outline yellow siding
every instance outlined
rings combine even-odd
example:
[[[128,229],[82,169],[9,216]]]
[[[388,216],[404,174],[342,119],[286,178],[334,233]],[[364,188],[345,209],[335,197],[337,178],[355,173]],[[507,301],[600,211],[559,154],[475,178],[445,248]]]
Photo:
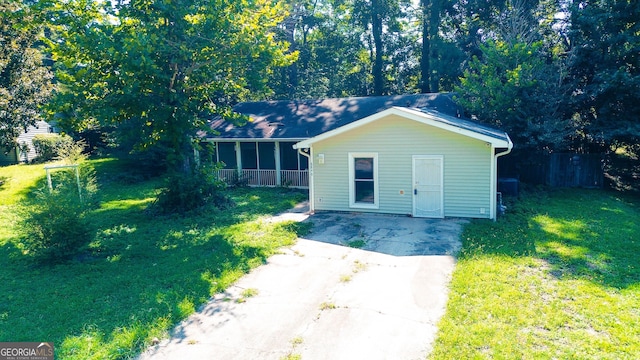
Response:
[[[379,196],[379,210],[357,210],[385,213],[412,214],[412,155],[444,155],[444,216],[449,217],[469,217],[488,218],[490,214],[491,147],[482,141],[423,124],[396,116],[390,116],[350,131],[337,135],[313,145],[314,157],[314,190],[315,209],[320,210],[336,210],[343,211],[356,210],[349,208],[349,187],[348,152],[378,152]],[[318,154],[324,154],[325,164],[318,164],[317,158]]]

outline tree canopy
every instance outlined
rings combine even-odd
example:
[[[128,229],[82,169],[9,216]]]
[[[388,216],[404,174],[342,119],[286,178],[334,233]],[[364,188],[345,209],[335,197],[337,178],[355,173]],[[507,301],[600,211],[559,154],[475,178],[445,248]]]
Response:
[[[47,24],[45,52],[52,56],[56,88],[54,98],[47,103],[48,115],[55,118],[61,128],[72,133],[91,128],[113,129],[120,144],[141,150],[161,144],[170,152],[170,162],[188,167],[194,136],[212,114],[230,115],[229,106],[244,100],[314,98],[395,94],[435,91],[456,91],[456,98],[476,120],[502,127],[513,136],[518,147],[539,151],[607,149],[611,145],[637,143],[640,136],[638,59],[640,6],[632,0],[593,0],[577,2],[546,0],[264,0],[168,1],[39,0],[26,6],[14,1],[1,3],[6,14],[9,5],[16,9],[3,16],[3,38],[21,46],[3,47],[3,59],[19,59],[6,54],[13,49],[24,49],[24,73],[13,71],[9,81],[8,60],[2,60],[2,92],[11,93],[13,110],[7,110],[9,96],[2,97],[3,125],[15,130],[35,119],[48,94],[50,75],[41,63],[35,44],[41,31],[30,18],[34,12]],[[27,92],[25,84],[43,90]],[[16,135],[2,132],[6,140]],[[8,86],[10,80],[20,86]]]
[[[564,99],[570,97],[571,89],[567,84],[567,76],[563,60],[558,51],[558,37],[547,38],[535,24],[538,20],[533,16],[531,5],[524,2],[508,2],[503,9],[498,23],[492,27],[492,35],[480,44],[465,69],[456,90],[458,102],[469,112],[481,120],[507,131],[520,149],[546,151],[563,150],[571,134],[571,128]]]
[[[594,1],[575,3],[570,10],[571,26],[568,33],[570,74],[575,86],[574,95],[569,100],[576,114],[580,143],[597,144],[601,148],[609,144],[636,144],[640,142],[640,3],[632,0],[596,0]]]
[[[152,1],[136,0],[116,4],[98,1],[73,0],[68,2],[54,3],[49,10],[55,20],[55,37],[50,43],[60,85],[56,105],[63,113],[66,126],[78,129],[94,123],[102,126],[113,125],[119,128],[121,136],[129,139],[136,148],[144,148],[162,143],[169,150],[169,163],[188,170],[197,132],[213,114],[229,113],[229,106],[240,100],[263,97],[268,91],[266,80],[274,67],[288,65],[295,59],[296,54],[285,54],[286,44],[275,40],[272,32],[286,14],[283,4],[266,0],[240,1],[228,0],[212,1]]]
[[[18,1],[1,0],[0,5],[0,151],[14,147],[18,135],[26,130],[30,126],[35,125],[41,114],[40,107],[48,101],[52,87],[52,73],[43,63],[42,55],[35,45],[41,36],[42,28],[27,6]]]

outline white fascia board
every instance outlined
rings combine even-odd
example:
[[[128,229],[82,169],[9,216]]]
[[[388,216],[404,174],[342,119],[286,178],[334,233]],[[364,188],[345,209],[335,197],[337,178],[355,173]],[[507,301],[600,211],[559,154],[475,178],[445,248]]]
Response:
[[[438,121],[436,116],[412,109],[401,107],[393,107],[377,113],[338,128],[308,139],[301,141],[294,145],[294,148],[309,148],[312,144],[343,133],[365,125],[390,115],[396,115],[451,132],[460,134],[472,138],[492,144],[495,148],[510,148],[512,145],[510,140],[506,141],[465,129],[461,128]]]

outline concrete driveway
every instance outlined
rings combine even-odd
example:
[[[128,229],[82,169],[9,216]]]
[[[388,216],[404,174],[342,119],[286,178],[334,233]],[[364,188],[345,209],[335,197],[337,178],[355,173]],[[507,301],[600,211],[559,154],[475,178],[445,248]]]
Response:
[[[281,359],[298,355],[302,359],[424,359],[430,351],[436,332],[436,326],[445,309],[448,283],[455,263],[454,255],[461,247],[459,239],[463,219],[431,219],[344,213],[319,213],[306,220],[314,223],[312,232],[289,249],[268,259],[268,263],[245,276],[223,294],[216,295],[206,306],[177,326],[171,337],[143,353],[140,359]],[[299,212],[277,218],[302,220],[307,216]]]

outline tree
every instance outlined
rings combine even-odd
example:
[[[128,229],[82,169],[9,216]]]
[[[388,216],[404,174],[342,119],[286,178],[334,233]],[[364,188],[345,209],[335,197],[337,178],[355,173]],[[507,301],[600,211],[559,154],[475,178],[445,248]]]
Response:
[[[163,143],[168,152],[168,163],[173,170],[186,174],[195,171],[194,150],[197,146],[197,132],[202,129],[213,114],[229,115],[231,105],[239,101],[259,97],[267,92],[266,79],[274,67],[289,65],[296,55],[285,55],[287,44],[274,40],[273,30],[286,13],[281,3],[267,0],[237,1],[232,0],[208,1],[154,1],[136,0],[114,4],[102,1],[72,0],[68,2],[53,3],[51,9],[57,37],[50,43],[57,68],[57,75],[63,87],[57,98],[57,107],[67,115],[66,121],[69,126],[80,128],[96,123],[102,126],[114,125],[128,130],[128,136],[136,140],[135,147],[142,150]]]
[[[37,23],[28,6],[19,1],[9,0],[1,0],[0,5],[0,132],[0,149],[6,149],[14,147],[17,136],[35,123],[40,117],[40,107],[48,100],[52,87],[52,74],[43,63],[41,54],[35,46],[42,33],[42,27]]]
[[[269,82],[274,91],[273,99],[312,98],[341,97],[348,96],[363,96],[373,93],[372,62],[369,51],[364,40],[362,27],[354,16],[354,0],[289,0],[290,14],[279,26],[279,38],[291,44],[289,52],[298,51],[298,62],[273,74]]]
[[[420,84],[420,16],[410,1],[378,0],[374,1],[354,0],[290,0],[291,14],[280,26],[280,38],[292,44],[291,49],[299,52],[298,61],[287,69],[283,69],[269,80],[275,91],[274,99],[338,97],[345,96],[362,96],[378,94],[400,94],[416,92]],[[437,34],[432,36],[433,50],[426,59],[432,62],[431,81],[437,89],[443,84],[444,89],[451,90],[451,84],[457,81],[462,54],[451,40],[439,37],[439,19],[430,22],[429,30]],[[441,12],[436,12],[436,19]],[[452,61],[457,65],[451,66]]]
[[[439,88],[439,84],[434,70],[437,57],[437,51],[436,44],[438,37],[438,30],[440,26],[440,18],[443,0],[421,0],[422,16],[422,45],[420,62],[421,66],[421,74],[420,91],[424,93],[434,92],[438,92]]]
[[[353,5],[352,1],[331,0],[325,1],[321,0],[312,20],[313,26],[306,34],[305,46],[300,48],[300,65],[304,70],[300,72],[301,97],[321,98],[326,97],[362,96],[371,94],[372,83],[371,62],[368,51],[362,39],[360,31],[354,31],[354,22]]]
[[[530,9],[512,3],[509,8],[502,16],[501,22],[495,29],[495,39],[486,40],[479,49],[481,55],[473,57],[463,75],[460,86],[456,87],[458,94],[457,101],[469,112],[483,121],[507,131],[521,150],[552,151],[568,147],[568,139],[573,133],[570,122],[571,115],[563,105],[564,99],[570,95],[571,90],[566,81],[566,72],[563,60],[541,37],[537,27],[529,26],[534,19],[530,15]]]
[[[481,55],[480,46],[492,33],[496,26],[497,22],[496,17],[504,11],[506,0],[453,0],[443,7],[443,22],[444,30],[448,35],[454,39],[460,49],[466,54],[468,59]]]
[[[581,136],[577,140],[583,144],[595,146],[603,150],[612,145],[627,145],[640,143],[640,73],[640,2],[624,0],[595,0],[576,3],[571,7],[568,36],[571,47],[569,52],[570,66],[570,76],[575,83],[575,93],[568,105],[572,107],[578,115],[578,124]]]
[[[392,45],[393,34],[401,34],[403,29],[402,17],[407,13],[403,9],[408,6],[409,2],[405,0],[355,0],[353,9],[354,17],[358,25],[364,29],[364,38],[368,46],[371,58],[373,83],[372,95],[383,95],[387,93],[387,82],[385,76],[387,72],[386,66],[390,59]]]
[[[545,56],[541,52],[542,44],[538,42],[532,44],[520,43],[513,44],[500,41],[490,41],[481,46],[482,58],[475,57],[470,62],[462,77],[460,86],[455,89],[459,94],[456,99],[465,109],[482,121],[507,131],[520,149],[552,151],[563,147],[568,134],[568,124],[563,114],[560,101],[566,88],[562,83],[562,73],[556,64],[548,65]]]

